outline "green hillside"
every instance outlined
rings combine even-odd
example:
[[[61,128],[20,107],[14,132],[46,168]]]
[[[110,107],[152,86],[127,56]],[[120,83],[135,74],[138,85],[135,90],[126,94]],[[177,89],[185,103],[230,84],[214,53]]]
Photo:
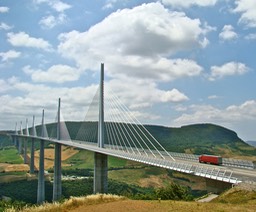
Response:
[[[194,125],[183,126],[179,128],[172,128],[160,126],[146,126],[147,128],[152,134],[168,151],[181,152],[196,154],[204,154],[202,153],[211,154],[219,154],[227,157],[230,156],[240,155],[249,156],[256,156],[256,148],[252,147],[239,138],[235,132],[223,127],[217,125],[209,124],[196,124]]]

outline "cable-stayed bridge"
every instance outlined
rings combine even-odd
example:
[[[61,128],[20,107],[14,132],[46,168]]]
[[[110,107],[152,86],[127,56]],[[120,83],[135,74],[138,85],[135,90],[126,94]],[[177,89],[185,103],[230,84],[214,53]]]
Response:
[[[32,141],[31,150],[30,172],[34,172],[33,168],[34,166],[34,144],[35,140],[40,140],[40,153],[38,183],[38,203],[44,202],[44,141],[49,141],[55,144],[54,174],[53,199],[55,201],[61,197],[61,146],[66,145],[88,150],[95,152],[94,185],[94,193],[103,193],[107,192],[107,156],[109,155],[138,162],[181,172],[202,177],[216,181],[231,184],[238,183],[247,180],[251,180],[255,178],[255,172],[253,164],[248,162],[247,166],[248,170],[236,167],[239,163],[232,163],[227,158],[225,163],[233,166],[232,168],[203,164],[199,164],[196,156],[186,155],[188,154],[172,153],[166,151],[159,141],[154,138],[144,125],[139,122],[126,106],[124,106],[119,99],[110,89],[104,86],[104,66],[102,63],[101,68],[101,78],[99,87],[82,122],[65,122],[61,112],[61,103],[59,98],[58,110],[55,121],[50,124],[45,124],[44,109],[42,115],[42,121],[40,125],[36,126],[34,117],[32,127],[28,128],[28,121],[26,121],[26,127],[23,129],[21,123],[19,131],[16,124],[15,134],[11,134],[20,153],[24,148],[24,161],[26,164],[27,144],[28,140]]]

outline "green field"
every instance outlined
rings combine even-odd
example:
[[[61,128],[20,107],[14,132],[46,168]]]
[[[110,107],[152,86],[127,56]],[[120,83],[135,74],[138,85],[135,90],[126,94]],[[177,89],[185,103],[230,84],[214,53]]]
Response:
[[[67,168],[76,169],[93,169],[94,167],[94,153],[90,151],[82,150],[81,149],[78,153],[63,162],[70,164],[73,166]],[[127,160],[120,159],[110,156],[108,156],[108,167],[109,169],[116,168],[121,168],[127,166]]]
[[[0,152],[0,163],[4,163],[17,164],[22,164],[23,162],[23,160],[19,154],[17,149],[14,147],[7,147],[3,148]]]

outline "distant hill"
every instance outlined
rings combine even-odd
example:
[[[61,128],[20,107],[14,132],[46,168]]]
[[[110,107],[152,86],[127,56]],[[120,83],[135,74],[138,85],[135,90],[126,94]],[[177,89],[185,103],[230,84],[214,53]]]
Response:
[[[256,141],[247,141],[245,142],[252,146],[256,147]]]
[[[252,147],[239,138],[235,132],[226,128],[217,125],[211,124],[196,124],[192,125],[183,126],[179,128],[174,128],[159,126],[146,126],[147,128],[158,141],[169,151],[182,152],[196,154],[218,154],[227,157],[237,155],[256,155],[256,148]]]

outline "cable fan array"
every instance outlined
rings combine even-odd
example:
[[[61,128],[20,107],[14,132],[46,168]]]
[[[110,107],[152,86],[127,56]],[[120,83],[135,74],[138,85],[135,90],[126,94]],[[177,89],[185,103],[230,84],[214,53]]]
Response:
[[[173,158],[164,148],[152,135],[147,128],[138,121],[133,114],[108,87],[107,89],[108,94],[105,98],[104,103],[104,148],[131,154],[135,155],[139,155],[147,157],[160,158],[164,159],[167,157]],[[96,145],[98,141],[98,130],[99,108],[99,88],[98,88],[88,109],[84,121],[78,122],[65,122],[60,112],[60,139],[61,140],[90,144]],[[57,116],[55,123],[47,125],[47,129],[51,129],[50,138],[57,138]]]

